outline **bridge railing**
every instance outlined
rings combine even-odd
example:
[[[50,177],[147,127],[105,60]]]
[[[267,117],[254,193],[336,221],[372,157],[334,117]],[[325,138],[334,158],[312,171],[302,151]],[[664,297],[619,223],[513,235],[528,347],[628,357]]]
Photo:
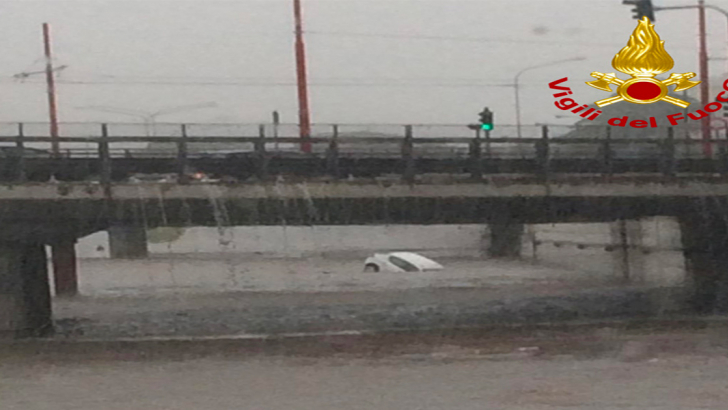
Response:
[[[81,167],[107,181],[124,178],[117,165],[122,164],[129,172],[173,172],[184,182],[191,169],[210,168],[212,173],[220,175],[233,169],[240,176],[247,172],[262,178],[278,173],[330,174],[339,177],[343,174],[399,173],[407,180],[414,180],[419,173],[460,173],[479,178],[487,174],[528,173],[546,177],[555,173],[657,173],[672,175],[682,172],[707,173],[725,173],[728,169],[728,140],[722,135],[707,141],[698,139],[694,130],[682,127],[660,127],[644,130],[626,130],[610,126],[574,127],[556,126],[522,127],[520,139],[515,134],[515,127],[503,126],[489,133],[458,125],[314,125],[309,139],[310,152],[301,152],[301,139],[296,125],[199,124],[63,124],[59,138],[49,137],[47,124],[0,124],[0,180],[24,179],[40,168],[35,174],[64,174],[66,168]],[[61,150],[58,156],[50,151],[53,140],[58,140]],[[708,158],[702,153],[708,143],[714,154]],[[82,173],[75,170],[73,179]]]

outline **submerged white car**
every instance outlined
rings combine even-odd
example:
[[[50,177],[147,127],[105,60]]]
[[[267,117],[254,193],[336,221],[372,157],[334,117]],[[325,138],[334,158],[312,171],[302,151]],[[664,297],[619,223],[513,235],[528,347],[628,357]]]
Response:
[[[364,272],[378,272],[382,271],[397,272],[417,272],[443,269],[443,266],[436,262],[421,255],[410,252],[393,252],[391,253],[375,253],[374,256],[370,257],[365,260]]]

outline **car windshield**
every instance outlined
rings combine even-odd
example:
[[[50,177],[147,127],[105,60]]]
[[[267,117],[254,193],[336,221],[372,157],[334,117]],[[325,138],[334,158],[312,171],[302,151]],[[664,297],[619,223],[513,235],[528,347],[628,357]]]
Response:
[[[390,263],[391,263],[400,268],[408,272],[415,272],[420,270],[416,266],[409,262],[399,257],[392,255],[390,255],[388,259]]]

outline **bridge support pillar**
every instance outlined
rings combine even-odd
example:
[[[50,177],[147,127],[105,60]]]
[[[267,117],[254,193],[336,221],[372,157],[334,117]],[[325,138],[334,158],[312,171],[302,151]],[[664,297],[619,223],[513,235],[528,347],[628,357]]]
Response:
[[[645,278],[645,256],[643,250],[643,240],[642,221],[638,220],[620,220],[610,224],[610,230],[613,265],[613,272],[615,277],[631,282],[642,282]]]
[[[724,219],[725,215],[721,215],[717,212],[705,213],[692,212],[680,218],[683,250],[690,288],[690,295],[689,304],[697,313],[706,314],[723,314],[728,313],[728,222]]]
[[[522,244],[522,239],[524,232],[524,224],[515,221],[507,218],[490,221],[488,225],[489,229],[489,233],[488,256],[495,258],[518,258],[521,256]]]
[[[678,252],[682,248],[680,226],[675,217],[660,216],[634,220],[620,220],[609,224],[609,232],[611,239],[609,245],[612,262],[612,272],[614,277],[628,282],[645,284],[668,288],[678,287],[684,285],[686,273],[684,257]]]
[[[148,254],[146,228],[137,226],[113,226],[108,229],[109,236],[110,256],[115,259],[123,259],[146,258]]]
[[[71,236],[57,241],[51,244],[52,261],[54,282],[55,296],[74,296],[78,294],[78,286],[77,265],[75,245],[77,240]]]
[[[0,242],[0,335],[15,337],[44,336],[52,333],[51,301],[45,247],[41,242]]]

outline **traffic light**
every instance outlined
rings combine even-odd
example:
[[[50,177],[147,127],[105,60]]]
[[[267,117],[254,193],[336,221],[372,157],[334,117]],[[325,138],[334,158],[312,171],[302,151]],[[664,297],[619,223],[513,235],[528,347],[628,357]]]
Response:
[[[632,10],[634,14],[633,18],[639,20],[646,16],[651,22],[655,22],[654,11],[652,3],[652,0],[623,0],[622,4],[627,5],[633,5],[635,6]]]
[[[493,130],[494,126],[493,125],[493,113],[486,106],[483,111],[479,113],[480,117],[480,129],[488,131]]]

